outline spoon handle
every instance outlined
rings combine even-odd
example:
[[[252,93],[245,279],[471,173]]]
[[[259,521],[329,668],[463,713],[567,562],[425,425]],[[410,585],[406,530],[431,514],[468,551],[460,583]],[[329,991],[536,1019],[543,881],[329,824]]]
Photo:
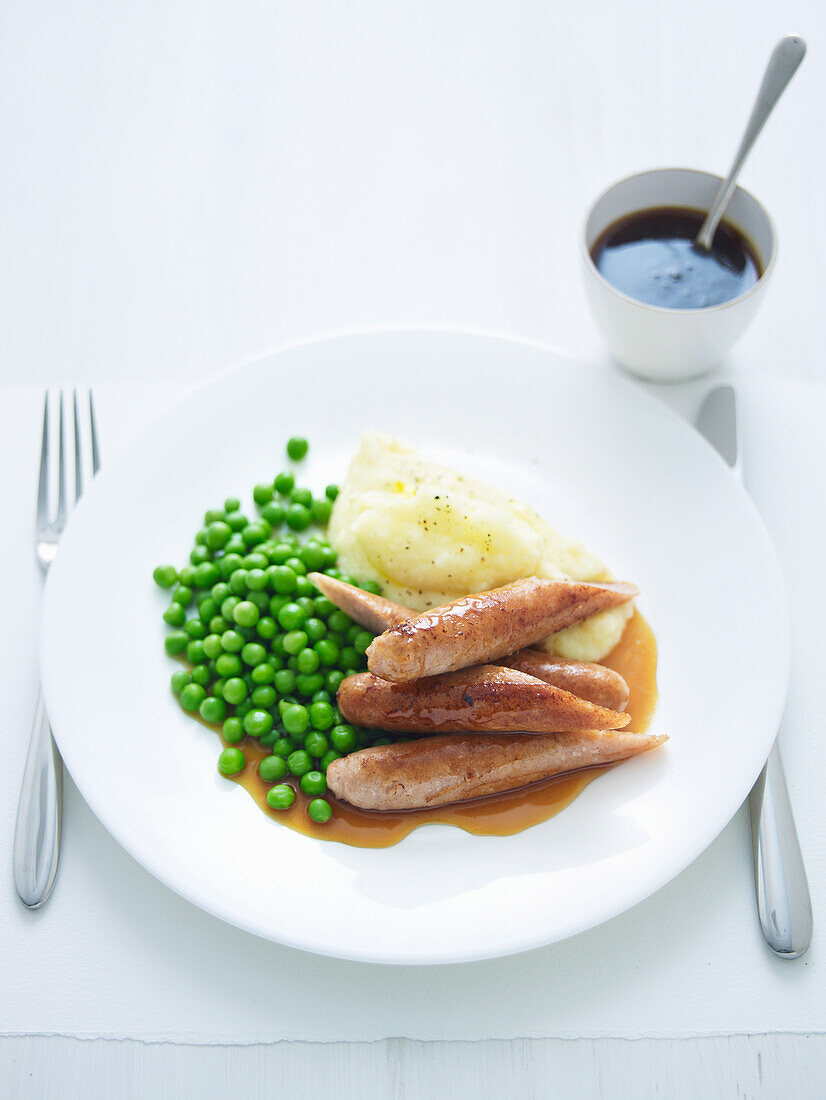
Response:
[[[806,45],[803,39],[797,36],[785,36],[775,47],[769,60],[748,124],[728,175],[720,186],[706,218],[695,240],[695,244],[706,251],[710,250],[718,224],[734,190],[739,173],[757,138],[780,97],[805,56]]]

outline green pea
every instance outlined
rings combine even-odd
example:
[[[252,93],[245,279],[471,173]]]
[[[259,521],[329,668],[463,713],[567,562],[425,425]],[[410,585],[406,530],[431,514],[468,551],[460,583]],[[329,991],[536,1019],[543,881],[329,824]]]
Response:
[[[291,774],[297,777],[301,776],[308,772],[312,769],[312,760],[308,753],[302,749],[298,749],[289,755],[286,760],[287,766]]]
[[[246,682],[239,677],[233,677],[226,680],[224,688],[224,699],[229,703],[235,705],[241,704],[248,694]]]
[[[301,630],[293,630],[284,635],[283,642],[284,648],[287,653],[291,655],[297,655],[300,650],[307,646],[308,638],[307,634]]]
[[[339,494],[340,490],[339,486],[335,484],[329,484],[325,490],[325,494],[330,501],[335,501]]]
[[[289,566],[285,564],[273,566],[270,575],[272,588],[276,593],[284,595],[290,595],[295,589],[297,576],[294,570]]]
[[[250,696],[253,703],[256,706],[265,708],[273,706],[276,702],[277,694],[274,688],[268,684],[260,684],[255,686]]]
[[[339,658],[339,646],[329,638],[323,638],[315,643],[314,648],[319,660],[319,663],[324,666],[333,666]]]
[[[374,639],[374,637],[369,631],[362,630],[357,633],[355,638],[353,641],[353,646],[357,652],[363,655]]]
[[[325,570],[329,570],[329,568],[335,565],[338,559],[338,552],[331,546],[327,546],[325,549]]]
[[[292,503],[287,510],[285,518],[287,524],[291,529],[299,531],[304,530],[309,527],[312,521],[312,516],[310,511],[305,505],[298,503]]]
[[[184,608],[179,602],[173,602],[163,613],[163,620],[169,625],[175,627],[183,626],[186,619],[186,613]]]
[[[212,693],[215,697],[223,699],[223,692],[225,684],[225,679],[220,677],[213,681],[211,689]]]
[[[336,606],[326,597],[322,596],[318,596],[314,599],[315,613],[323,619],[325,619],[336,610]]]
[[[191,675],[189,671],[183,669],[179,669],[172,674],[170,683],[172,691],[176,694],[180,694],[185,687],[191,682]]]
[[[246,580],[247,584],[247,588],[251,591],[261,591],[267,587],[269,579],[265,571],[261,568],[254,568],[249,570]]]
[[[206,597],[198,602],[198,613],[200,618],[204,623],[208,623],[211,618],[219,612],[219,605],[215,599],[211,597]]]
[[[267,711],[260,709],[252,709],[243,717],[243,727],[245,732],[249,735],[255,737],[264,736],[269,733],[273,726],[273,718]]]
[[[278,784],[270,789],[267,793],[266,798],[267,803],[272,809],[285,810],[291,807],[295,801],[295,794],[292,788],[287,784]]]
[[[326,636],[327,632],[326,626],[322,620],[311,614],[302,626],[308,636],[311,642],[315,644]],[[313,611],[315,611],[315,606],[313,606]]]
[[[177,570],[173,565],[158,565],[153,571],[153,578],[156,584],[165,589],[171,588],[177,583],[179,578]]]
[[[256,642],[246,642],[240,652],[241,658],[245,665],[252,667],[265,661],[267,656],[267,651],[263,646]]]
[[[376,581],[366,581],[359,584],[358,587],[367,592],[378,595],[381,595],[381,587]]]
[[[242,670],[242,663],[240,657],[235,653],[226,652],[216,658],[216,670],[221,677],[231,677],[238,676]]]
[[[231,629],[224,632],[221,636],[221,640],[222,646],[225,652],[230,653],[240,652],[246,642],[243,637],[237,630]]]
[[[290,459],[294,461],[299,461],[305,457],[307,453],[309,445],[306,439],[302,437],[291,437],[288,441],[286,447],[287,454]]]
[[[185,565],[179,572],[179,580],[180,584],[188,587],[192,587],[194,583],[195,571],[195,567],[191,565]]]
[[[206,697],[200,704],[199,712],[203,720],[210,723],[216,723],[223,722],[226,716],[226,705],[223,699],[213,697]]]
[[[330,746],[329,742],[325,734],[314,730],[310,730],[304,740],[304,748],[312,757],[321,758],[329,750]]]
[[[204,652],[207,657],[212,660],[217,660],[224,652],[220,637],[216,634],[209,634],[203,640]]]
[[[274,685],[276,690],[282,695],[289,694],[294,690],[296,677],[294,671],[287,669],[277,670],[274,677]]]
[[[276,615],[278,622],[285,631],[290,631],[295,630],[302,626],[307,616],[305,611],[299,604],[292,602],[288,602],[279,609]]]
[[[259,774],[262,780],[266,782],[276,782],[284,778],[287,773],[287,766],[284,758],[278,755],[272,755],[262,759],[259,765]]]
[[[240,554],[233,552],[227,552],[224,557],[219,559],[218,564],[219,570],[224,579],[228,579],[237,568],[241,566],[243,560]]]
[[[313,798],[308,805],[308,814],[312,820],[318,823],[325,823],[329,821],[332,815],[332,808],[329,802],[322,798]]]
[[[349,670],[358,670],[362,664],[361,655],[352,647],[348,646],[343,648],[340,653],[339,662],[342,668]]]
[[[258,635],[266,640],[272,639],[278,632],[278,627],[274,619],[269,616],[262,616],[259,620],[255,628]]]
[[[283,495],[288,495],[294,487],[295,481],[294,475],[289,472],[282,472],[277,475],[274,480],[274,487],[276,491]]]
[[[282,711],[282,723],[287,733],[298,736],[303,735],[309,724],[309,714],[307,708],[299,704],[290,704]]]
[[[329,737],[333,747],[340,753],[349,753],[355,749],[358,741],[356,730],[350,724],[341,724],[333,727],[330,732]]]
[[[237,743],[244,739],[244,734],[242,720],[236,716],[225,719],[222,728],[222,734],[225,740],[231,743]]]
[[[334,724],[333,717],[333,709],[330,703],[321,701],[312,704],[309,709],[310,721],[313,727],[318,730],[327,730]]]
[[[235,607],[242,601],[236,596],[232,595],[223,600],[220,607],[221,615],[228,620],[233,621],[233,615]]]
[[[222,774],[226,776],[232,776],[241,772],[244,768],[246,764],[246,759],[243,753],[240,749],[233,747],[228,747],[223,750],[220,755],[218,761],[218,767]]]
[[[334,760],[341,758],[341,754],[332,749],[331,748],[319,762],[319,769],[326,773],[327,769]]]
[[[343,633],[352,625],[352,621],[342,610],[336,610],[328,617],[328,629],[337,633]]]
[[[226,545],[225,550],[225,555],[241,556],[246,552],[247,548],[241,533],[234,531]]]
[[[182,653],[190,642],[188,635],[182,630],[175,630],[166,635],[164,643],[167,654],[175,656]]]
[[[229,497],[224,501],[224,510],[228,513],[238,511],[240,508],[240,502],[239,498]]]
[[[251,547],[259,544],[265,541],[270,535],[270,530],[268,525],[262,522],[248,524],[241,533],[246,546]]]
[[[232,594],[238,597],[242,597],[246,594],[247,588],[247,579],[248,571],[242,567],[238,567],[231,575],[229,579],[229,586]]]
[[[197,566],[210,560],[210,552],[204,545],[196,545],[190,553],[189,558],[190,563],[194,566]]]
[[[327,786],[325,776],[319,771],[313,770],[304,774],[300,780],[300,785],[305,794],[312,795],[321,795],[327,792]]]
[[[345,678],[345,673],[338,669],[333,669],[325,676],[325,687],[333,694],[337,693],[338,689]]]
[[[306,616],[311,617],[315,609],[313,601],[309,596],[299,596],[294,601],[304,612]],[[302,624],[303,629],[305,624]]]
[[[184,629],[190,639],[197,640],[202,640],[206,637],[207,631],[205,625],[198,619],[193,619],[186,622]]]
[[[305,648],[298,653],[297,658],[297,670],[302,673],[310,673],[315,672],[320,663],[318,655],[313,649]]]
[[[256,504],[261,506],[265,505],[273,499],[273,487],[269,484],[260,483],[255,486],[253,490],[253,498]]]
[[[331,518],[332,508],[332,503],[328,500],[321,498],[316,498],[311,505],[311,509],[313,520],[320,526],[326,526]]]
[[[304,576],[297,576],[296,589],[295,593],[298,598],[307,597],[311,598],[317,596],[317,591],[315,587],[308,577]]]
[[[313,498],[311,490],[301,487],[295,487],[290,494],[290,500],[294,503],[298,503],[303,505],[308,508],[311,506]]]
[[[324,562],[324,551],[323,547],[315,543],[308,543],[300,550],[300,557],[307,571],[316,571],[322,569]],[[315,505],[313,505],[313,510],[315,509]]]
[[[193,591],[191,587],[184,585],[178,585],[172,595],[172,600],[184,607],[188,606],[192,600],[193,596]]]
[[[220,577],[220,573],[216,564],[211,561],[207,561],[199,565],[196,569],[195,583],[197,587],[204,589],[209,588],[218,581]]]
[[[206,688],[209,684],[211,679],[210,670],[206,664],[198,664],[191,670],[191,678],[192,682]]]
[[[287,559],[285,563],[295,573],[297,578],[306,574],[307,568],[301,557],[295,555]]]
[[[281,737],[275,740],[271,747],[273,753],[285,758],[299,747],[296,742],[288,738]]]
[[[293,555],[294,551],[291,545],[282,542],[276,544],[270,554],[270,558],[273,563],[278,565],[282,564]]]
[[[238,533],[248,526],[249,520],[247,517],[238,511],[235,511],[227,515],[226,521],[234,533]]]
[[[257,685],[271,684],[275,676],[275,670],[273,665],[270,660],[265,660],[258,663],[252,668],[251,677],[254,683]]]
[[[183,688],[180,697],[181,706],[188,711],[196,711],[206,696],[206,692],[204,687],[195,683],[190,683]]]
[[[210,618],[208,625],[210,633],[221,635],[229,628],[229,625],[222,615],[217,615]]]
[[[225,520],[226,516],[226,509],[208,509],[205,514],[204,519],[204,523],[208,528],[211,524]]]
[[[279,527],[284,521],[285,511],[282,505],[272,499],[269,503],[265,504],[261,511],[262,517],[274,528]]]
[[[307,674],[299,673],[296,678],[296,689],[302,695],[306,697],[311,696],[324,685],[324,676],[320,673]]]

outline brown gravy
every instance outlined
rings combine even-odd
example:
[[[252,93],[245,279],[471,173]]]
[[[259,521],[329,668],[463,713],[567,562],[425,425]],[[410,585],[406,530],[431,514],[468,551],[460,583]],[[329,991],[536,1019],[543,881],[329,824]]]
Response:
[[[267,816],[305,835],[362,847],[388,847],[398,842],[420,825],[430,823],[454,825],[476,835],[512,835],[553,816],[572,802],[586,786],[613,765],[585,769],[505,793],[433,809],[385,813],[361,811],[326,794],[335,809],[332,819],[326,824],[314,823],[307,814],[308,797],[296,786],[296,801],[288,811],[271,810],[265,800],[269,786],[258,776],[258,763],[269,753],[256,742],[247,738],[240,744],[248,764],[233,780],[246,788]],[[657,657],[656,640],[646,620],[635,610],[618,644],[602,664],[620,673],[629,685],[630,698],[627,710],[632,717],[628,730],[644,732],[650,723],[657,701],[656,667]]]

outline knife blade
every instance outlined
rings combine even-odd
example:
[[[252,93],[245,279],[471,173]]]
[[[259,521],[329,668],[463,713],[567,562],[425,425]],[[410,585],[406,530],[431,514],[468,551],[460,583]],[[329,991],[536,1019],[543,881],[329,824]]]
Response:
[[[806,952],[811,942],[813,921],[810,893],[779,750],[776,739],[767,760],[749,796],[756,899],[762,932],[768,946],[779,958],[796,959]],[[730,384],[712,389],[705,399],[696,420],[696,427],[717,450],[743,484],[742,446],[738,420],[738,404],[735,390]]]

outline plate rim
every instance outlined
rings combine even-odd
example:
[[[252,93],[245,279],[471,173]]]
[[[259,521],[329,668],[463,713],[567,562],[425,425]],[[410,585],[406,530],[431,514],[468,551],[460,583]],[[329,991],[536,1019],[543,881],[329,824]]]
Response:
[[[746,488],[735,476],[719,454],[691,422],[619,369],[581,359],[546,342],[501,331],[463,326],[397,323],[346,327],[289,340],[215,371],[161,409],[124,449],[100,470],[107,482],[117,475],[118,468],[127,464],[147,433],[198,394],[231,375],[298,348],[367,336],[422,334],[468,337],[532,348],[570,366],[612,376],[627,392],[633,392],[637,401],[657,407],[665,419],[688,428],[720,465],[761,530],[774,565],[782,620],[779,647],[782,654],[782,685],[771,727],[779,728],[787,696],[791,658],[790,620],[785,578],[772,537]],[[762,770],[763,760],[729,814],[707,826],[686,856],[683,845],[681,858],[662,867],[662,873],[647,880],[644,894],[628,889],[620,893],[616,905],[603,907],[602,915],[586,922],[570,921],[572,926],[551,938],[526,935],[485,951],[455,949],[412,953],[377,953],[365,948],[343,950],[319,945],[314,939],[274,933],[255,920],[244,920],[218,900],[169,877],[152,859],[139,855],[116,827],[112,827],[79,781],[68,767],[79,793],[103,827],[134,861],[172,892],[225,923],[266,940],[317,955],[354,962],[387,965],[449,965],[507,957],[550,946],[606,923],[656,894],[700,857],[731,821]],[[45,624],[49,615],[50,569],[41,604],[38,654],[43,691],[49,713],[49,679],[46,669]],[[98,487],[89,484],[82,504]],[[55,740],[60,748],[60,734],[55,731]]]

